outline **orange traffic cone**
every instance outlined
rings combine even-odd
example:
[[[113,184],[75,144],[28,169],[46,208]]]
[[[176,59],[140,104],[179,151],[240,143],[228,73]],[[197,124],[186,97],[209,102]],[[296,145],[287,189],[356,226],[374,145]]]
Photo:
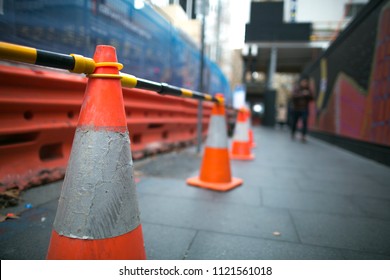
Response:
[[[133,174],[132,160],[121,86],[115,48],[110,46],[98,46],[94,56],[96,67],[94,74],[90,75],[87,86],[74,139],[71,153],[54,224],[47,259],[146,259]]]
[[[232,177],[230,167],[229,154],[227,144],[227,132],[224,106],[222,102],[214,105],[212,112],[206,145],[200,171],[199,177],[194,177],[187,179],[187,184],[203,188],[219,191],[226,191],[236,187],[243,183],[242,179]],[[217,94],[216,97],[223,100],[223,94]]]
[[[254,156],[251,152],[251,148],[252,144],[249,139],[249,129],[248,114],[246,108],[241,108],[238,113],[234,134],[233,136],[232,149],[230,156],[231,159],[240,160],[253,160]]]
[[[251,147],[254,148],[256,147],[256,142],[254,141],[254,137],[252,128],[251,117],[251,113],[250,109],[247,108],[246,111],[247,109],[247,114],[248,114],[247,118],[248,126],[248,132],[249,142],[251,143]]]

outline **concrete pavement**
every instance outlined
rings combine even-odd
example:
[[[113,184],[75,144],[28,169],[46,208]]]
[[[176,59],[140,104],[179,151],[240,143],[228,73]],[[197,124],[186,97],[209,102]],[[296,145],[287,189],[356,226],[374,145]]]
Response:
[[[233,175],[244,179],[244,185],[224,194],[185,185],[185,178],[197,174],[201,158],[196,156],[193,148],[157,156],[135,163],[135,176],[140,179],[137,185],[146,250],[148,259],[390,259],[390,168],[312,138],[305,144],[290,139],[287,131],[255,128],[254,133],[257,147],[254,151],[256,159],[250,162],[232,161]],[[62,182],[52,184],[28,190],[23,195],[24,202],[19,208],[1,209],[2,213],[24,211],[19,220],[8,220],[0,224],[0,259],[44,259],[47,249]],[[33,209],[23,209],[24,203],[33,203]]]

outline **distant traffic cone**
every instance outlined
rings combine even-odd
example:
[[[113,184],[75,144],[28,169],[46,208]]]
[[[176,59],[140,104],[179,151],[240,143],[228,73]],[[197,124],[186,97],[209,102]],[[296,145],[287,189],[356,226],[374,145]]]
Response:
[[[251,127],[249,125],[249,128],[248,133],[249,141],[251,144],[251,148],[255,148],[256,146],[256,142],[254,140],[253,131]]]
[[[233,136],[232,149],[230,156],[231,159],[238,160],[253,160],[254,156],[251,152],[251,148],[252,144],[249,138],[249,129],[248,114],[246,108],[241,108],[238,113],[234,134]]]
[[[248,115],[247,119],[248,125],[248,132],[249,142],[251,143],[251,147],[254,148],[256,147],[256,142],[254,141],[254,137],[252,127],[251,117],[251,113],[250,109],[247,109],[247,113]]]
[[[122,93],[115,48],[110,46],[97,46],[94,57],[96,68],[94,74],[90,75],[87,86],[74,139],[71,153],[54,224],[47,259],[146,259],[133,173],[133,167]]]
[[[187,184],[203,188],[219,191],[226,191],[236,187],[243,183],[242,179],[232,177],[231,174],[227,137],[227,132],[224,106],[222,101],[221,104],[214,104],[212,112],[206,145],[200,171],[199,177],[194,177],[187,179]],[[216,97],[223,100],[223,94],[217,94]]]

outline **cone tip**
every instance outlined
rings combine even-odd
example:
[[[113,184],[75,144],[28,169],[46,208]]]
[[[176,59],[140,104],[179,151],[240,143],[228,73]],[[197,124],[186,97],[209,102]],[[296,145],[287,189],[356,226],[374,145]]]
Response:
[[[95,61],[96,62],[117,62],[116,51],[115,47],[107,45],[98,45],[96,48],[95,53],[93,58]]]

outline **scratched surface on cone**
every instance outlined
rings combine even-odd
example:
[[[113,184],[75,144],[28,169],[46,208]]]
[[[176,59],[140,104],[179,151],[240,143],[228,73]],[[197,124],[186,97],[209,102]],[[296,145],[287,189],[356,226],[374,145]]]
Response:
[[[130,143],[128,133],[123,133],[108,131],[77,128],[65,179],[53,228],[61,235],[74,238],[87,239],[100,239],[118,236],[126,233],[136,228],[140,223],[139,213],[133,176],[132,159],[129,147]]]
[[[223,132],[227,131],[226,127],[226,123],[225,116],[221,116],[215,115],[211,117],[206,144],[207,147],[220,148],[226,148],[228,144],[227,139],[227,134]]]

